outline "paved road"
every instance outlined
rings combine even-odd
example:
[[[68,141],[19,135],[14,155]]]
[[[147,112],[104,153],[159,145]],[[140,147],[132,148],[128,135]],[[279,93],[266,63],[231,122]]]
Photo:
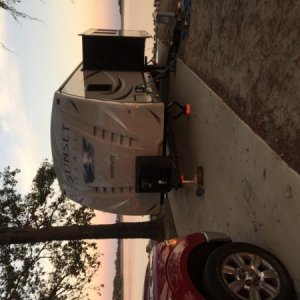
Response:
[[[196,167],[200,165],[204,167],[204,179],[205,193],[203,198],[196,197],[194,189],[189,187],[170,193],[170,205],[178,235],[184,235],[203,230],[224,232],[231,236],[233,240],[254,243],[271,251],[283,261],[294,280],[298,295],[300,295],[300,241],[299,237],[300,221],[300,176],[286,165],[279,156],[275,153],[218,97],[193,73],[178,59],[175,73],[170,80],[170,90],[169,95],[171,99],[183,103],[189,102],[192,106],[192,116],[188,119],[179,119],[176,125],[176,133],[182,170],[186,178],[193,178]]]

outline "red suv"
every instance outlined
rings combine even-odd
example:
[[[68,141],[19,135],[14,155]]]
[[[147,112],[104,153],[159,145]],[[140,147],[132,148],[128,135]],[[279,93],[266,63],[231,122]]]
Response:
[[[144,300],[217,300],[269,300],[273,299],[284,300],[291,300],[296,299],[295,291],[291,280],[285,268],[280,261],[264,249],[253,245],[242,243],[234,243],[224,234],[207,232],[194,234],[183,238],[174,239],[159,243],[154,246],[149,256],[149,261],[146,272],[144,288]]]

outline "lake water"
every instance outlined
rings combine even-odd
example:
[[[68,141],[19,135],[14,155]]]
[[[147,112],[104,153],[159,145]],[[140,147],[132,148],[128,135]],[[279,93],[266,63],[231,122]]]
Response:
[[[146,252],[146,246],[149,240],[143,239],[129,239],[123,241],[123,273],[124,279],[123,284],[124,296],[124,300],[142,299],[143,287],[143,282],[146,268],[148,261],[148,255]],[[124,221],[148,221],[150,218],[141,218],[139,217],[135,218],[131,217],[127,217]]]

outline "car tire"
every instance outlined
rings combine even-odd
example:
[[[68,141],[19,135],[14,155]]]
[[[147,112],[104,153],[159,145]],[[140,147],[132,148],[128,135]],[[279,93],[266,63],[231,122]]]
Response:
[[[292,300],[296,299],[294,287],[289,275],[282,263],[270,253],[263,249],[253,245],[242,243],[228,243],[219,247],[211,253],[207,260],[203,270],[202,285],[205,295],[208,300],[240,300],[261,299]]]

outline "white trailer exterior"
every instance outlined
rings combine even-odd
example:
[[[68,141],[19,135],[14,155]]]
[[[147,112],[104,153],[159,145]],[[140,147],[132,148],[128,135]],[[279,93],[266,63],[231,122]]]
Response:
[[[51,125],[51,140],[54,165],[58,180],[61,188],[69,198],[86,206],[108,212],[129,215],[140,215],[157,214],[160,209],[160,193],[137,193],[135,188],[136,180],[136,156],[162,156],[164,135],[164,106],[159,97],[150,73],[142,71],[84,70],[81,63],[57,92],[54,94]]]

